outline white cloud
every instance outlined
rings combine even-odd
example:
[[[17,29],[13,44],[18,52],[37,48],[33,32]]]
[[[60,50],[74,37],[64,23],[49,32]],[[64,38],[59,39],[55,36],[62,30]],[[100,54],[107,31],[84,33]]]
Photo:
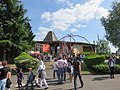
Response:
[[[55,30],[57,30],[66,31],[66,30],[69,26],[69,24],[63,23],[59,21],[58,23],[58,21],[54,21],[52,24],[52,28]]]
[[[90,21],[92,19],[97,19],[102,17],[103,16],[107,16],[108,14],[108,13],[107,9],[105,9],[99,5],[105,0],[91,0],[83,4],[77,4],[71,7],[63,9],[61,9],[55,12],[46,12],[42,14],[41,18],[44,20],[46,20],[46,22],[50,21],[51,25],[50,27],[53,27],[51,28],[60,30],[64,31],[67,30],[70,26],[75,24],[77,22],[84,22],[82,21],[86,22]],[[58,1],[62,2],[66,2],[66,1],[66,0],[58,0]],[[71,0],[67,0],[68,2],[69,1]],[[85,25],[84,27],[86,27]]]
[[[77,24],[75,25],[74,26],[74,27],[79,28],[84,28],[88,26],[86,25]]]
[[[102,16],[107,17],[109,12],[106,13],[107,10],[108,12],[108,10],[101,7],[102,8],[98,8],[100,9],[96,11],[95,14],[94,14],[96,19],[98,19],[102,17]]]
[[[86,4],[80,5],[82,4],[76,4],[73,9],[74,10],[76,14],[76,18],[80,21],[88,21],[97,17],[101,18],[102,16],[106,16],[108,13],[107,9],[105,9],[102,7],[100,7],[100,3],[101,4],[103,0],[89,0],[91,1],[84,3]],[[99,12],[101,13],[98,13]]]
[[[74,15],[74,11],[71,9],[61,9],[53,13],[52,14],[52,20],[54,21],[58,21],[69,24],[74,23],[75,23],[76,19]]]
[[[78,30],[74,28],[72,28],[71,31],[71,33],[77,32]]]
[[[45,20],[50,21],[51,20],[51,16],[50,12],[46,12],[41,15],[41,19],[47,19]]]
[[[58,30],[56,31],[60,30],[63,31],[70,30],[71,32],[75,32],[79,31],[77,29],[80,28],[85,28],[86,26],[85,24],[89,22],[90,22],[91,19],[98,19],[102,17],[102,16],[106,17],[108,14],[108,10],[100,6],[103,0],[88,0],[90,1],[83,3],[85,4],[74,4],[70,1],[72,0],[56,0],[60,3],[68,3],[68,2],[72,4],[68,6],[70,7],[63,9],[65,8],[62,8],[54,12],[45,12],[41,15],[41,19],[42,19],[44,23],[50,23],[50,30],[49,28],[41,27],[39,29],[39,33],[37,34],[38,38],[40,34],[40,36],[43,39],[45,35],[46,35],[48,31],[53,30]],[[82,22],[84,22],[84,25],[82,25]],[[76,29],[74,28],[78,28]]]
[[[57,3],[66,4],[69,6],[72,6],[74,4],[70,1],[72,0],[56,0]]]

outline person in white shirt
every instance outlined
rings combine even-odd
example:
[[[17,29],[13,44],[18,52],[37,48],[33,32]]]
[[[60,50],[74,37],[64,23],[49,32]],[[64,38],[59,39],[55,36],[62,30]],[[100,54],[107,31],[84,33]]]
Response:
[[[42,88],[43,84],[43,81],[46,87],[45,89],[48,89],[49,87],[47,83],[45,78],[46,76],[45,66],[43,61],[41,60],[40,59],[40,63],[39,67],[36,72],[37,72],[36,76],[39,72],[40,83],[37,84]]]
[[[64,65],[64,76],[63,80],[66,81],[66,75],[68,64],[68,62],[65,55],[63,55]]]
[[[64,60],[60,57],[58,61],[57,62],[58,74],[58,84],[62,84],[63,82],[64,69],[64,64],[65,64]]]
[[[57,59],[55,59],[53,65],[52,69],[53,67],[53,77],[55,80],[55,75],[56,73],[58,78],[58,72],[57,63]]]

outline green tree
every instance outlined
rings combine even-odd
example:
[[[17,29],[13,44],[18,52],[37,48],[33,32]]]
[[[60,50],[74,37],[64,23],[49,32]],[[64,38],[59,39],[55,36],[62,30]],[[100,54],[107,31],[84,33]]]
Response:
[[[104,26],[106,34],[106,39],[112,43],[114,45],[112,46],[119,47],[120,49],[120,2],[113,2],[112,6],[112,10],[109,11],[109,14],[107,18],[103,17],[102,17],[101,21],[103,26]]]
[[[98,39],[97,44],[96,52],[99,54],[109,54],[110,52],[109,42],[106,40],[102,39]]]
[[[24,9],[23,6],[22,2],[21,2],[17,0],[0,0],[0,54],[1,58],[0,58],[1,60],[5,59],[9,61],[10,62],[12,62],[15,57],[17,56],[23,51],[29,50],[33,45],[34,43],[33,38],[34,40],[35,35],[33,35],[29,21],[30,21],[28,17],[25,17],[25,14],[27,10]]]

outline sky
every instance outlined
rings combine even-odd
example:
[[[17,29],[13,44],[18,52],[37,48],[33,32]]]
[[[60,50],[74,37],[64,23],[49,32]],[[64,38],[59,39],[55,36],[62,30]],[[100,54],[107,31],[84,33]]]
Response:
[[[27,9],[25,16],[30,18],[31,19],[30,23],[32,27],[32,29],[33,33],[37,36],[33,39],[36,41],[40,41],[43,40],[48,32],[49,31],[54,31],[58,39],[59,39],[69,34],[77,35],[81,36],[85,38],[91,43],[98,41],[98,37],[99,35],[99,39],[105,39],[105,32],[104,28],[101,23],[100,19],[102,18],[100,17],[107,17],[109,13],[108,11],[111,10],[112,2],[115,1],[120,1],[120,0],[21,0],[24,6],[24,9]],[[78,37],[74,37],[77,42],[87,42],[85,39]],[[118,50],[111,45],[110,44],[111,50],[112,52],[116,52],[114,51]],[[65,38],[65,40],[69,40],[69,36],[68,38]]]

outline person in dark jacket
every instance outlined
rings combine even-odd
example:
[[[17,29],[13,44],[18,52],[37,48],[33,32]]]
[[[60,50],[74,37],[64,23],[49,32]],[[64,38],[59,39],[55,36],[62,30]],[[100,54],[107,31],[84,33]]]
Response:
[[[28,72],[27,82],[25,86],[26,86],[26,89],[28,89],[28,85],[31,84],[32,86],[31,87],[33,90],[33,80],[35,79],[35,75],[33,71],[32,72],[32,68],[29,68],[29,74]]]
[[[21,87],[22,89],[22,80],[24,79],[24,75],[21,68],[18,68],[13,70],[16,71],[17,75],[17,82],[19,90]]]
[[[74,90],[77,90],[77,85],[76,80],[77,82],[77,76],[78,76],[81,84],[80,88],[82,88],[84,85],[82,78],[81,69],[81,63],[78,57],[76,57],[73,63],[73,67],[74,81]]]

